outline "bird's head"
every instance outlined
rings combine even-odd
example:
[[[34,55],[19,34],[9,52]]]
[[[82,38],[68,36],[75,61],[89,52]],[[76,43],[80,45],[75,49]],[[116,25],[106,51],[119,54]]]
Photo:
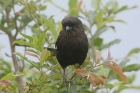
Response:
[[[76,28],[78,28],[82,26],[82,24],[81,20],[80,20],[76,17],[70,16],[72,17],[67,17],[62,20],[62,26],[64,31],[68,31],[73,30]]]

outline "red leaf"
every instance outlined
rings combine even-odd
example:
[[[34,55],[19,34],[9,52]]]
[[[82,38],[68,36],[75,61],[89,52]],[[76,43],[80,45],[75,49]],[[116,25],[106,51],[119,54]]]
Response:
[[[35,57],[39,59],[38,55],[34,54],[35,53],[25,52],[25,55],[27,55]]]
[[[11,84],[9,81],[5,80],[0,80],[0,83],[1,85],[10,86]]]
[[[87,73],[87,71],[82,69],[75,69],[75,73],[76,73],[82,76],[82,77],[86,75]]]
[[[117,67],[119,66],[115,64],[114,65],[110,64],[105,64],[110,68],[117,74],[122,78],[122,80],[126,82],[127,84],[128,80],[126,76],[125,76],[120,68],[121,67]]]
[[[96,87],[96,83],[93,81],[91,76],[89,76],[88,80],[90,81],[90,85],[91,84],[95,87]]]
[[[19,12],[17,12],[16,11],[15,16],[19,16]]]
[[[83,2],[83,0],[80,0],[78,4],[78,10],[81,11],[81,6]]]
[[[107,60],[110,60],[111,58],[110,48],[109,50],[108,48],[108,55]]]
[[[93,77],[91,78],[93,78],[98,82],[103,85],[104,84],[104,80],[100,77],[95,74],[94,75],[93,73],[89,75]]]
[[[106,77],[104,76],[100,76],[105,80],[106,80]]]
[[[95,82],[95,83],[98,87],[100,84],[100,82],[96,81]]]
[[[114,66],[117,66],[122,72],[122,68],[117,64],[115,63],[117,62],[110,61],[112,62]]]

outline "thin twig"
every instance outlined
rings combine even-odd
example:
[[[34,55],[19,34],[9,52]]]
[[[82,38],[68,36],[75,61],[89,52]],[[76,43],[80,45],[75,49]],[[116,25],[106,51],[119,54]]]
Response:
[[[38,13],[39,12],[40,17],[39,21],[40,20],[42,25],[43,25],[44,30],[45,30],[45,26],[42,20],[42,16],[41,15],[40,10],[37,6]],[[41,2],[40,1],[40,3],[41,3]],[[40,8],[40,5],[39,6]]]
[[[68,11],[61,7],[57,5],[51,0],[50,1],[50,3],[56,7],[67,13],[68,13]]]
[[[14,39],[16,39],[16,37],[19,31],[19,29],[17,25],[17,21],[16,23],[17,19],[17,16],[15,14],[16,14],[14,6],[14,0],[13,1],[13,10],[14,12],[15,18],[14,22],[15,20],[15,26],[16,32],[14,36]]]
[[[41,32],[42,32],[42,31],[38,23],[35,19],[33,15],[30,10],[29,8],[28,10],[27,4],[23,1],[25,0],[22,0],[23,5],[25,6],[32,17],[34,21],[37,25]]]

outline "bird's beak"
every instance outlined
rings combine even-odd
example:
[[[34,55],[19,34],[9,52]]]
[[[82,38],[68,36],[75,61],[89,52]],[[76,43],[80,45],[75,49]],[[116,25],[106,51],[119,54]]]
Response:
[[[70,30],[72,27],[66,26],[66,31]]]

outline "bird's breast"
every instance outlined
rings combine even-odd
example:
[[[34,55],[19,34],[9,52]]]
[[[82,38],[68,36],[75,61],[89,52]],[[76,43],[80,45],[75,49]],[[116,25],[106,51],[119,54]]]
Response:
[[[81,34],[71,34],[68,36],[67,34],[67,36],[63,34],[63,36],[61,33],[61,40],[60,38],[58,43],[57,41],[57,59],[60,64],[63,67],[67,67],[65,66],[71,65],[77,63],[79,63],[81,65],[84,61],[86,57],[88,49],[88,43],[87,38],[85,34],[85,33]]]
[[[70,37],[68,38],[67,38],[60,40],[57,46],[57,49],[61,51],[61,50],[66,51],[73,51],[77,50],[77,49],[82,47],[84,42],[86,41],[84,40],[80,37],[71,37],[73,38]]]

